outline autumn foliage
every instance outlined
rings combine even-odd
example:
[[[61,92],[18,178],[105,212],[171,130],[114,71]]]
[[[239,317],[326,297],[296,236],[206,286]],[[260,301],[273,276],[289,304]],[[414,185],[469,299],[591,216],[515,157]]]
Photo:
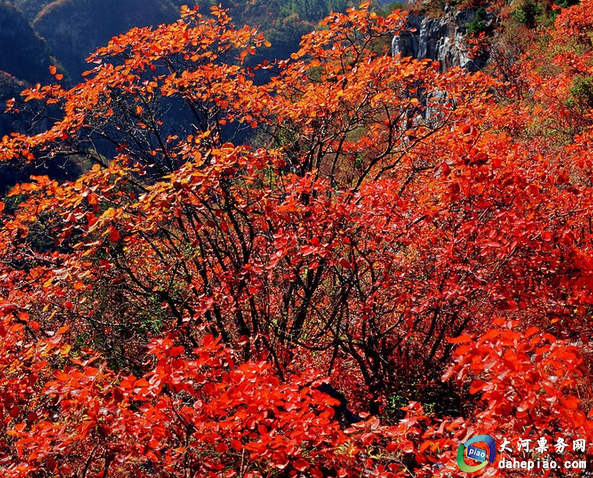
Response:
[[[591,380],[593,269],[591,114],[593,106],[592,3],[586,1],[562,10],[539,42],[515,61],[516,82],[507,82],[493,64],[491,73],[441,72],[431,61],[389,57],[378,46],[403,25],[399,10],[383,19],[365,5],[326,18],[289,59],[248,68],[246,59],[270,45],[254,28],[235,28],[225,11],[214,7],[208,15],[184,7],[176,24],[130,30],[93,54],[83,83],[68,89],[54,66],[55,85],[32,87],[8,107],[13,115],[32,102],[46,104],[50,124],[41,134],[11,134],[0,141],[0,160],[18,163],[75,160],[86,170],[77,180],[62,183],[42,175],[14,187],[4,200],[0,236],[0,471],[2,476],[159,477],[203,476],[256,477],[462,476],[454,461],[458,445],[473,434],[516,437],[554,437],[564,431],[593,442]],[[336,402],[315,387],[328,381],[347,395],[351,407],[366,419],[349,427],[334,418]]]

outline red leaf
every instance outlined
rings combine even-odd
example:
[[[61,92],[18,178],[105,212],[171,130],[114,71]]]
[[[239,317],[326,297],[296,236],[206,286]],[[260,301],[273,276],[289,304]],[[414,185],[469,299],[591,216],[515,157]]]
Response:
[[[185,350],[183,346],[176,346],[178,347],[174,347],[169,350],[169,356],[175,357],[173,356],[178,356],[184,353]]]
[[[18,310],[18,308],[15,304],[2,300],[0,300],[0,314],[8,314]]]
[[[220,453],[226,453],[228,449],[228,447],[224,442],[220,442],[215,446],[216,450]]]
[[[119,232],[115,227],[111,226],[109,226],[109,238],[112,242],[116,242],[119,240],[120,236]]]
[[[305,460],[301,458],[298,458],[293,462],[293,466],[297,471],[304,472],[308,469],[309,465],[309,463]]]
[[[468,334],[463,334],[457,337],[451,338],[448,337],[447,340],[450,343],[454,344],[458,344],[470,342],[473,340],[472,336]]]

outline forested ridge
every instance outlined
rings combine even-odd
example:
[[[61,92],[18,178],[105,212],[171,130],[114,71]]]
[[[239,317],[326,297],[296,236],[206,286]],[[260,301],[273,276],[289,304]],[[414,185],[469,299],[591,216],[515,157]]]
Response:
[[[0,475],[10,477],[378,477],[462,477],[468,465],[476,476],[582,476],[592,464],[593,167],[593,0],[575,2],[423,2],[414,13],[439,18],[456,8],[473,10],[471,27],[464,25],[463,54],[480,58],[484,66],[476,73],[457,67],[442,69],[435,61],[389,54],[393,35],[412,34],[405,12],[369,3],[272,1],[179,7],[179,18],[154,26],[137,26],[112,38],[90,55],[79,81],[54,57],[47,69],[48,81],[28,85],[11,79],[24,92],[5,101],[9,124],[18,125],[0,139],[0,163],[12,170],[31,171],[0,198]],[[308,27],[291,55],[275,56],[273,38],[292,21]],[[479,462],[464,454],[464,443],[481,434],[495,440],[496,460]],[[500,468],[501,459],[530,460],[539,467]],[[57,2],[38,13],[34,25],[67,3]],[[64,177],[52,174],[66,165],[77,168]],[[275,11],[282,20],[258,24]]]

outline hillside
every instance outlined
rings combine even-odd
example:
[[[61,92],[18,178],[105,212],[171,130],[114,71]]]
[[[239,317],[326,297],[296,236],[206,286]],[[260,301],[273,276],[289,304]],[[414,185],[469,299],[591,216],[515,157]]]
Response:
[[[369,2],[325,18],[311,31],[315,18],[330,1],[227,1],[238,28],[222,9],[180,9],[180,19],[154,27],[136,27],[101,46],[89,58],[92,69],[74,86],[51,67],[57,84],[31,86],[17,108],[40,112],[22,131],[0,138],[0,178],[10,174],[16,183],[0,202],[0,476],[14,478],[363,478],[455,478],[468,477],[556,478],[588,476],[593,458],[593,0],[491,0],[424,0],[407,19],[398,11],[378,13]],[[64,0],[45,7],[34,22],[56,41],[69,68],[81,68],[77,50],[109,34],[107,22],[118,4]],[[262,31],[280,39],[290,23],[308,31],[287,59],[256,64],[271,48]],[[119,29],[146,4],[123,0]],[[0,85],[8,96],[26,82],[2,73]],[[26,166],[34,176],[16,177]]]
[[[49,49],[44,40],[37,34],[23,15],[16,7],[6,2],[0,2],[0,70],[4,71],[21,80],[31,83],[51,81],[47,66],[53,63]]]
[[[183,0],[104,0],[13,0],[1,4],[3,10],[0,21],[4,21],[1,34],[7,37],[0,45],[0,62],[4,62],[9,73],[30,82],[43,78],[47,80],[47,57],[51,54],[59,61],[71,78],[77,78],[88,67],[85,60],[90,53],[116,35],[122,34],[131,28],[171,22],[178,18],[180,8],[187,3],[194,4]],[[194,3],[207,15],[211,6],[220,4],[228,10],[235,23],[240,26],[246,24],[258,27],[272,43],[272,48],[265,52],[266,59],[285,58],[298,48],[301,35],[312,30],[321,19],[332,11],[342,11],[357,4],[351,0],[255,0],[247,2],[232,0],[217,2],[210,0],[198,0]],[[43,73],[39,72],[38,63],[43,64]]]
[[[55,0],[12,0],[12,2],[23,14],[31,23],[35,18],[45,6],[53,2]]]
[[[247,2],[239,0],[225,0],[218,2],[211,0],[198,0],[197,3],[202,10],[207,12],[210,6],[220,4],[227,9],[237,25],[248,25],[258,27],[273,45],[262,57],[269,59],[284,59],[297,50],[301,36],[313,30],[319,21],[332,11],[341,12],[357,4],[356,0],[254,0]],[[177,0],[180,4],[183,0]]]
[[[85,61],[88,55],[101,45],[105,44],[114,36],[125,32],[135,26],[141,27],[171,22],[178,18],[178,10],[167,0],[59,0],[45,6],[33,21],[33,27],[47,42],[56,57],[73,77],[77,77],[89,67]]]

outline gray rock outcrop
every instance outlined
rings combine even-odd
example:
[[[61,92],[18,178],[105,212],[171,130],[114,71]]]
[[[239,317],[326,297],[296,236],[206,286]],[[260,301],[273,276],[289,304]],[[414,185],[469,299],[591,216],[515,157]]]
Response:
[[[422,14],[409,14],[405,29],[397,33],[392,40],[392,54],[419,59],[427,58],[439,62],[441,71],[457,66],[464,68],[469,71],[476,71],[483,67],[484,59],[472,59],[469,55],[466,36],[471,25],[486,29],[491,25],[493,20],[490,14],[486,13],[483,9],[479,12],[475,9],[455,10],[445,6],[444,14],[437,18]]]

